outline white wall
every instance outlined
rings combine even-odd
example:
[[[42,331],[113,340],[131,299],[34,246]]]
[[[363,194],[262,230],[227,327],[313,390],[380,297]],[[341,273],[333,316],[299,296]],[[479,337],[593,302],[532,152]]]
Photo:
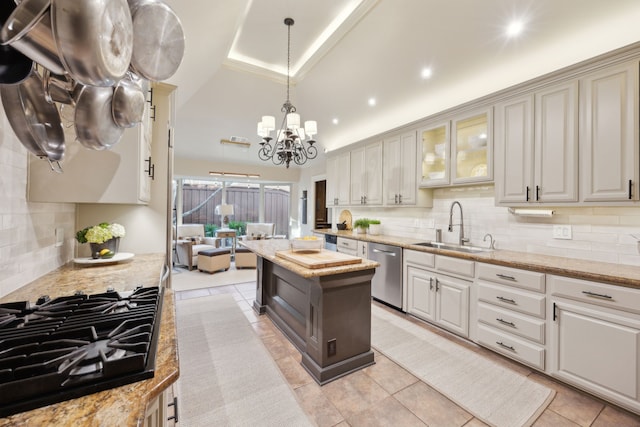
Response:
[[[0,298],[73,259],[75,204],[41,203],[29,203],[26,199],[27,167],[29,154],[16,137],[7,120],[4,110],[0,109]],[[56,246],[56,228],[62,230],[63,234],[61,246]]]

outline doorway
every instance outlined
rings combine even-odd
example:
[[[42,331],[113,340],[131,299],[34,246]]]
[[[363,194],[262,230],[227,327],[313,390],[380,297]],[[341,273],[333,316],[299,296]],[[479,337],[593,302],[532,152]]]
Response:
[[[314,228],[319,229],[327,228],[331,228],[331,225],[328,219],[328,210],[326,207],[326,180],[322,180],[318,181],[315,181],[315,219]]]

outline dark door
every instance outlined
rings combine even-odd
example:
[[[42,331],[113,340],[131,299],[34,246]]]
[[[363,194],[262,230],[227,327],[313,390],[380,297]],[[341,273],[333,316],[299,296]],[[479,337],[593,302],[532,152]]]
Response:
[[[328,221],[328,210],[326,207],[326,180],[320,181],[315,181],[315,228],[330,228],[331,225]]]

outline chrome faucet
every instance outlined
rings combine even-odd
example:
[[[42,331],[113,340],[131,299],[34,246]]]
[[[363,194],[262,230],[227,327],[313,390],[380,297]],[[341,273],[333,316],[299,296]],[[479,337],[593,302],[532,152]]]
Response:
[[[455,201],[451,204],[450,211],[450,215],[448,229],[449,233],[453,231],[453,210],[455,205],[458,205],[460,210],[460,223],[455,225],[460,225],[459,242],[460,246],[462,246],[470,240],[464,237],[464,232],[463,211],[460,202]]]
[[[487,233],[483,238],[483,242],[486,242],[487,236],[490,240],[490,243],[489,248],[493,250],[494,248],[495,250],[495,241],[493,237],[490,233]]]

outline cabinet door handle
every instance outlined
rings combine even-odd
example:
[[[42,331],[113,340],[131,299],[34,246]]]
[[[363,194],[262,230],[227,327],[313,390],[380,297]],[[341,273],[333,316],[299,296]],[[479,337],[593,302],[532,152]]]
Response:
[[[605,294],[600,294],[588,291],[582,291],[582,293],[590,297],[607,299],[611,300],[612,298],[613,297]]]
[[[399,203],[398,202],[398,196],[399,195],[395,194],[395,204]]]
[[[430,290],[433,290],[433,277],[431,277],[429,278],[430,286]]]
[[[497,296],[496,299],[501,300],[499,301],[506,302],[512,304],[516,304],[516,301],[512,299],[507,298],[499,296]]]
[[[148,169],[145,169],[144,172],[146,172],[151,179],[154,180],[155,178],[155,171],[154,173],[155,168],[155,164],[151,164],[152,160],[151,156],[149,156],[148,159],[144,160],[145,163],[148,163]]]
[[[536,191],[535,200],[538,201],[539,199],[539,192],[540,188],[537,184],[536,186]]]
[[[439,282],[438,278],[435,278],[436,288],[436,292],[440,291],[439,290]]]
[[[504,348],[512,351],[515,352],[515,348],[511,346],[507,345],[502,342],[496,341],[496,344]]]
[[[178,403],[177,396],[174,396],[173,400],[174,401],[168,404],[169,407],[172,406],[174,407],[174,415],[170,417],[167,418],[167,422],[168,421],[174,420],[175,423],[178,423],[179,419],[178,414]]]
[[[366,195],[364,196],[363,197],[364,204],[368,203],[367,202],[367,196]]]
[[[631,200],[632,198],[632,180],[629,180],[628,183],[628,199]]]
[[[553,321],[555,322],[557,318],[557,305],[554,301],[553,306]]]
[[[528,202],[530,197],[529,196],[530,190],[529,186],[526,186],[526,201]]]
[[[496,272],[496,276],[502,279],[513,281],[517,281],[517,279],[515,277],[501,274],[497,273]]]
[[[400,193],[399,198],[399,204],[402,204],[402,196]]]
[[[500,318],[496,318],[496,322],[497,321],[508,326],[515,328],[517,326],[512,322],[511,322],[504,320]]]

